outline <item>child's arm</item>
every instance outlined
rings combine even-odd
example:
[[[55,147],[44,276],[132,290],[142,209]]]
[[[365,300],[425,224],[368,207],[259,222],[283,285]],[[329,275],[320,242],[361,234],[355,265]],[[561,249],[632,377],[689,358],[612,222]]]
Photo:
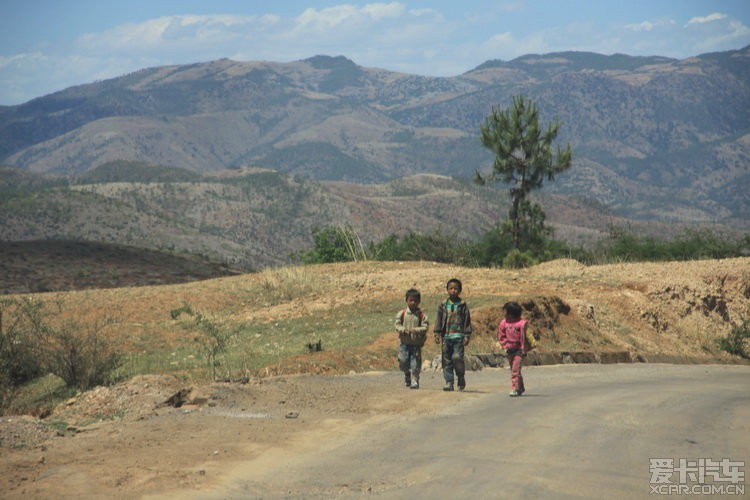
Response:
[[[463,345],[465,346],[469,344],[472,332],[471,318],[470,311],[468,306],[466,306],[465,313],[463,329]]]
[[[470,310],[468,306],[466,306],[465,311],[464,323],[462,327],[463,328],[463,332],[465,336],[470,336],[472,333],[471,317]]]
[[[434,339],[437,344],[441,343],[444,331],[440,330],[444,327],[443,314],[443,307],[441,303],[438,307],[436,315],[436,319],[433,332],[434,334]]]
[[[422,335],[427,333],[429,329],[429,322],[427,316],[424,312],[421,312],[421,317],[420,321],[419,326],[413,329],[413,333]]]
[[[395,330],[400,334],[405,332],[405,329],[403,323],[403,311],[399,311],[396,316],[394,326],[395,326]]]
[[[502,320],[498,327],[498,335],[497,335],[500,346],[504,349],[506,349],[507,341],[506,331],[503,324]]]
[[[524,337],[525,351],[528,352],[537,347],[537,342],[529,327],[528,322],[524,326]]]

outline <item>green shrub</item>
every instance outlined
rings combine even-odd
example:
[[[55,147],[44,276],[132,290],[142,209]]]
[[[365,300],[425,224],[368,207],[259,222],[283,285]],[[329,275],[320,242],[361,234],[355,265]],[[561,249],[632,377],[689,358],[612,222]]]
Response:
[[[44,373],[44,367],[41,365],[35,340],[38,334],[39,320],[41,316],[39,303],[29,300],[3,299],[0,303],[0,391],[5,402],[10,396],[14,389],[30,381]]]
[[[513,249],[507,254],[503,260],[503,267],[516,269],[529,267],[539,263],[530,253],[521,251],[517,249]]]
[[[440,230],[436,230],[431,234],[411,232],[400,238],[394,235],[390,236],[376,244],[369,244],[369,254],[382,261],[419,261],[423,260],[464,265],[470,264],[473,251],[472,244],[468,241],[459,237],[457,233],[449,234],[443,234]]]
[[[744,319],[740,325],[734,325],[729,334],[725,337],[718,339],[719,348],[733,355],[740,356],[746,359],[750,359],[750,320]]]
[[[219,365],[218,356],[224,353],[227,347],[230,336],[228,332],[221,328],[210,318],[202,312],[193,310],[189,305],[185,304],[182,308],[171,311],[172,318],[177,320],[183,313],[188,315],[193,323],[198,328],[199,334],[194,339],[201,353],[204,357],[211,375],[212,380],[216,380],[216,369]]]
[[[478,265],[489,267],[496,267],[501,266],[504,258],[513,248],[513,243],[511,235],[504,230],[501,226],[497,226],[483,233],[478,242],[472,248],[474,258]]]
[[[662,240],[647,236],[639,236],[624,228],[610,227],[609,236],[598,242],[594,250],[592,260],[598,262],[623,261],[627,262],[684,260],[701,259],[714,259],[734,257],[746,255],[750,248],[750,234],[738,239],[729,237],[723,237],[707,230],[696,230],[688,229],[682,235],[670,240]]]
[[[114,382],[117,370],[120,366],[121,357],[103,331],[113,321],[109,319],[93,324],[83,324],[73,320],[61,321],[61,304],[50,304],[29,298],[19,299],[5,299],[0,302],[0,390],[3,399],[2,407],[7,409],[18,388],[45,374],[51,373],[63,380],[68,387],[86,391],[95,386]]]
[[[301,256],[302,262],[306,264],[345,262],[351,261],[366,260],[366,254],[362,243],[358,235],[351,226],[346,226],[338,227],[330,226],[324,228],[314,227],[312,232],[314,243],[314,248]]]
[[[524,267],[559,258],[572,258],[587,264],[601,264],[615,262],[636,262],[738,257],[750,254],[750,234],[739,238],[718,235],[706,230],[688,230],[681,236],[671,240],[663,240],[648,236],[636,235],[628,229],[610,227],[609,235],[597,243],[593,249],[576,248],[550,237],[551,231],[543,225],[543,214],[533,212],[535,223],[530,225],[533,231],[523,231],[520,248],[515,250],[508,220],[487,230],[475,241],[460,237],[457,231],[451,234],[444,234],[438,229],[429,234],[414,232],[401,236],[392,234],[379,242],[369,242],[366,252],[358,236],[351,227],[330,227],[313,229],[314,248],[300,256],[303,263],[321,263],[354,261],[369,258],[384,261],[430,261],[469,266],[483,266]]]
[[[43,363],[47,370],[63,379],[68,386],[84,391],[100,385],[108,385],[117,381],[115,374],[121,365],[122,357],[120,353],[114,350],[111,342],[103,334],[103,330],[111,323],[108,319],[101,323],[91,324],[83,324],[72,320],[55,327],[48,327],[44,334],[45,338],[42,351]]]

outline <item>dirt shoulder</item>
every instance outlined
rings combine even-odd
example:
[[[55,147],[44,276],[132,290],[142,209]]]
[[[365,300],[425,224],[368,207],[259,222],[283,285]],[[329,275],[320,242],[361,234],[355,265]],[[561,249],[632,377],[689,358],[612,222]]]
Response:
[[[143,377],[119,386],[117,393],[130,391],[129,410],[117,418],[87,423],[94,399],[73,401],[55,417],[75,422],[54,432],[33,428],[37,421],[4,417],[0,423],[2,442],[24,425],[33,437],[20,446],[3,447],[0,468],[0,491],[8,499],[182,497],[182,492],[205,497],[227,498],[222,492],[232,491],[248,481],[265,491],[285,491],[283,474],[292,459],[310,475],[322,466],[316,458],[319,450],[344,446],[349,454],[365,457],[378,452],[369,448],[381,433],[391,432],[396,425],[421,426],[423,421],[453,421],[445,415],[460,414],[473,405],[503,403],[504,412],[518,411],[508,407],[507,388],[509,379],[507,369],[493,368],[467,374],[467,392],[443,393],[441,372],[424,372],[420,390],[403,388],[400,373],[390,372],[330,376],[310,375],[275,377],[245,384],[231,383],[188,388],[167,377]],[[699,367],[651,364],[625,365],[565,365],[526,368],[525,376],[531,392],[519,402],[547,413],[538,429],[537,460],[555,460],[541,446],[555,446],[565,454],[572,448],[555,444],[554,439],[570,439],[566,425],[575,425],[569,413],[580,407],[572,395],[585,386],[581,400],[587,400],[593,420],[607,414],[611,429],[598,437],[627,448],[636,429],[651,429],[650,437],[641,437],[648,442],[661,438],[653,429],[662,429],[668,439],[662,446],[675,446],[668,421],[678,418],[672,404],[700,399],[689,395],[691,384],[712,383],[708,373],[732,373],[739,388],[750,375],[748,367],[707,365]],[[360,496],[359,484],[349,483],[346,465],[340,464],[325,484],[342,485],[349,496]],[[652,391],[653,386],[668,378],[685,394],[674,396],[670,390]],[[696,426],[709,434],[727,432],[692,421],[698,416],[691,415],[686,433]],[[738,432],[747,427],[744,410],[730,419]],[[688,434],[680,434],[681,454],[695,449]],[[637,381],[647,395],[645,404],[630,385],[622,380]],[[573,440],[581,444],[592,430],[590,422],[575,431],[582,433]],[[657,407],[668,414],[653,422],[649,414]],[[383,457],[374,459],[383,467],[399,467]],[[647,470],[634,481],[638,485],[648,484]],[[718,434],[712,438],[725,445],[734,441]],[[265,477],[273,478],[273,486],[256,482]],[[737,450],[730,449],[728,457],[743,459]],[[698,396],[713,398],[713,390],[704,390]],[[340,462],[347,458],[326,456],[326,461]],[[289,479],[300,489],[301,475]],[[710,404],[705,418],[716,418]],[[591,442],[590,449],[601,449],[600,443]],[[597,386],[604,396],[590,392]],[[432,476],[428,474],[419,480],[426,483]],[[382,453],[393,458],[394,449]],[[486,428],[476,433],[489,436]],[[624,408],[628,400],[637,403]]]
[[[400,375],[394,372],[375,372],[367,374],[335,376],[301,375],[256,380],[246,384],[224,383],[198,387],[186,387],[173,377],[157,376],[138,377],[124,384],[83,394],[43,421],[30,417],[3,417],[0,421],[0,449],[4,457],[0,472],[0,488],[8,498],[99,497],[131,498],[172,489],[208,487],[231,463],[250,459],[272,448],[287,446],[304,436],[339,427],[359,425],[375,417],[414,414],[430,410],[436,391],[423,391],[417,400],[413,392],[401,386]],[[115,415],[97,420],[97,413]]]

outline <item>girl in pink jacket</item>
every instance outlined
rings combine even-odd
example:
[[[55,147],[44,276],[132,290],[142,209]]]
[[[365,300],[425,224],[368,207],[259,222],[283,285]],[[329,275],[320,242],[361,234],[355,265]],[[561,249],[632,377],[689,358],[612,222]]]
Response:
[[[527,334],[527,329],[528,321],[521,318],[522,314],[522,307],[516,302],[508,302],[502,307],[505,313],[505,317],[500,323],[498,327],[498,340],[502,347],[506,350],[511,372],[511,391],[509,395],[513,397],[521,396],[525,391],[523,379],[521,371],[523,359],[527,352],[535,347],[535,341],[532,336]]]

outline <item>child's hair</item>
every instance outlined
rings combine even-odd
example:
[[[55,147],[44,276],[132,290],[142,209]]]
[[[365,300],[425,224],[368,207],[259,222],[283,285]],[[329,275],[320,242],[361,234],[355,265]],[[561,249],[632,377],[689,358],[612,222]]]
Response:
[[[520,304],[516,302],[508,302],[502,307],[508,316],[514,319],[519,319],[522,315],[522,308]]]
[[[414,288],[410,288],[412,289],[407,290],[405,294],[406,301],[407,300],[411,297],[415,297],[417,300],[421,302],[421,296],[420,292],[416,289]]]
[[[452,278],[447,282],[446,287],[447,288],[451,283],[455,283],[458,287],[459,291],[463,290],[462,289],[462,284],[460,280],[456,278]]]

